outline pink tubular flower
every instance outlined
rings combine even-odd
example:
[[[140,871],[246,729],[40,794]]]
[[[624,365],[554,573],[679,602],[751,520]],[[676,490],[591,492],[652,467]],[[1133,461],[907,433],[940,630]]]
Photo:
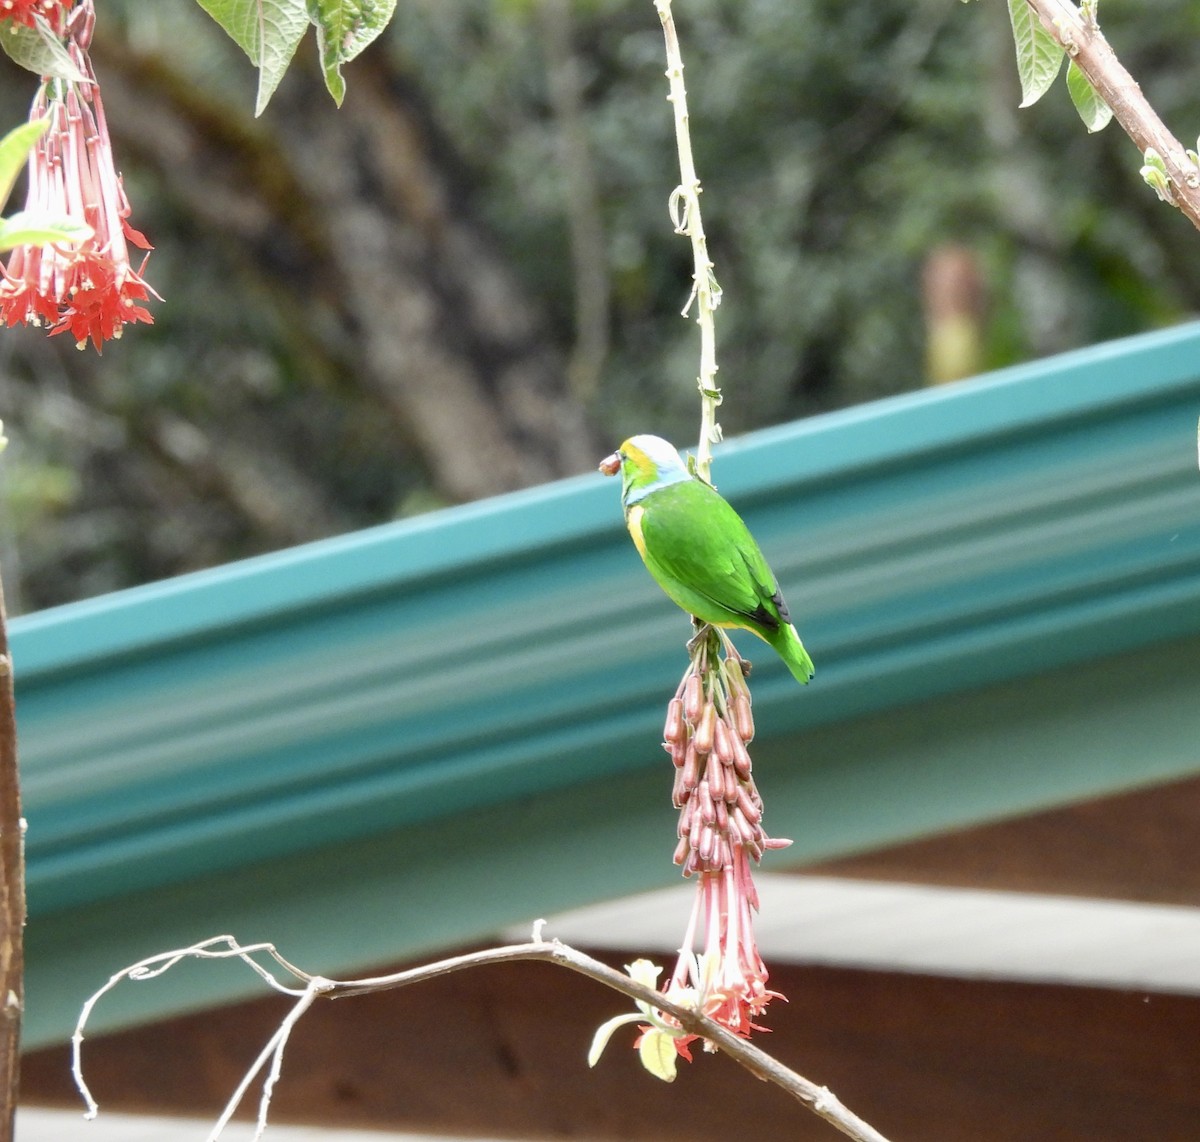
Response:
[[[29,156],[26,210],[35,213],[70,217],[84,221],[94,234],[80,243],[19,247],[14,250],[0,282],[0,317],[8,327],[20,323],[49,325],[51,335],[70,333],[82,349],[89,339],[100,352],[105,341],[121,337],[124,324],[154,321],[142,303],[157,295],[142,277],[147,255],[135,271],[130,262],[129,244],[149,251],[145,237],[129,225],[130,206],[116,168],[100,95],[87,51],[94,19],[93,0],[82,0],[67,22],[65,47],[84,82],[45,77],[30,112],[33,120],[48,118],[51,124]]]
[[[771,999],[784,997],[767,989],[768,972],[755,943],[753,919],[759,903],[750,868],[767,849],[784,848],[792,842],[768,837],[762,825],[763,803],[753,780],[748,744],[754,733],[749,690],[736,652],[719,659],[717,633],[701,638],[674,699],[669,703],[663,742],[675,765],[674,803],[681,811],[675,860],[687,876],[698,876],[696,900],[679,959],[664,993],[676,997],[688,995],[701,1011],[736,1034],[747,1038],[753,1030],[765,1030],[755,1022]],[[689,1043],[695,1036],[677,1036],[674,1047],[681,1056],[690,1060]],[[703,952],[694,951],[698,940],[703,941]]]
[[[759,905],[751,869],[766,850],[787,847],[792,842],[768,837],[762,825],[763,803],[754,783],[748,746],[755,733],[749,692],[741,659],[720,630],[703,626],[691,645],[692,659],[673,699],[669,702],[663,737],[675,768],[673,800],[680,813],[675,861],[687,877],[697,876],[697,896],[674,973],[658,994],[677,1005],[698,1011],[739,1037],[767,1030],[756,1021],[772,999],[786,998],[767,988],[768,973],[755,941],[753,919]],[[677,1017],[641,998],[634,1003],[639,1012],[615,1016],[597,1029],[587,1059],[594,1066],[617,1026],[637,1021],[640,1033],[635,1043],[643,1066],[662,1081],[674,1081],[679,1057],[691,1062],[691,1043],[701,1036],[684,1031]],[[636,982],[656,990],[661,969],[647,960],[637,960],[625,968]]]
[[[73,6],[74,0],[0,0],[0,22],[7,21],[13,24],[34,27],[36,18],[41,15],[52,29],[59,29],[67,11]]]

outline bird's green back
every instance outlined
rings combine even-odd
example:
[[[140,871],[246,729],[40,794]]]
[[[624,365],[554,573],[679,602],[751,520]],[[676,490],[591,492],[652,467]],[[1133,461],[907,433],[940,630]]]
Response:
[[[737,513],[712,487],[696,478],[653,489],[638,502],[641,512],[639,523],[646,565],[667,593],[682,607],[703,620],[723,625],[746,626],[764,635],[789,621],[777,585],[758,545]]]

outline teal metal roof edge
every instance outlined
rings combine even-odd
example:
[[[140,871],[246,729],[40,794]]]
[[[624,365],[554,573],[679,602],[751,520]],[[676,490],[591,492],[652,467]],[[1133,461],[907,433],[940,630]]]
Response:
[[[12,630],[27,814],[30,913],[42,915],[231,868],[647,769],[662,762],[655,740],[663,704],[681,669],[686,623],[648,579],[622,530],[614,483],[588,476],[14,620]],[[755,434],[724,446],[716,474],[769,553],[818,665],[817,681],[802,692],[768,655],[754,678],[763,747],[886,709],[1200,632],[1200,488],[1194,449],[1200,394],[1200,326],[1192,325],[1009,370],[973,383],[909,395]]]
[[[16,618],[9,626],[24,673],[74,668],[89,660],[135,652],[155,643],[330,603],[334,599],[385,589],[400,578],[417,581],[488,561],[530,557],[540,549],[608,535],[613,530],[615,493],[609,481],[584,475],[268,554]],[[1193,323],[999,370],[971,382],[926,389],[751,433],[719,446],[717,477],[725,494],[753,496],[785,483],[841,478],[866,468],[910,464],[943,448],[983,447],[988,440],[1035,427],[1045,432],[1057,421],[1112,413],[1142,400],[1160,400],[1173,389],[1195,390],[1195,355],[1200,353],[1200,323]],[[186,614],[162,609],[183,597],[188,601]],[[1138,361],[1139,373],[1128,375],[1129,361]]]
[[[154,953],[230,931],[246,943],[267,939],[304,969],[339,979],[492,938],[503,928],[571,908],[676,883],[680,874],[670,861],[675,822],[669,802],[670,775],[659,768],[515,800],[500,813],[486,807],[458,814],[451,825],[432,821],[138,893],[34,918],[26,934],[26,1009],[21,1038],[27,1049],[69,1040],[80,1006],[111,974]],[[1061,802],[1085,786],[1099,792],[1130,788],[1132,758],[1137,758],[1137,782],[1165,781],[1194,769],[1200,721],[1194,683],[1200,637],[1126,655],[1116,672],[1104,660],[915,705],[755,748],[755,764],[772,834],[796,838],[792,849],[769,854],[765,868],[780,869]],[[179,967],[160,979],[123,984],[98,1004],[89,1023],[90,1035],[263,994],[261,982],[242,966],[208,962]]]

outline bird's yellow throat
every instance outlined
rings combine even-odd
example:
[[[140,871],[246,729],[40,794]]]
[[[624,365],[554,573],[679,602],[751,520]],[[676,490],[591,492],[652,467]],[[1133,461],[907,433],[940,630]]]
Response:
[[[628,511],[626,517],[627,528],[640,555],[645,558],[646,550],[641,525],[641,520],[645,509],[640,505],[634,505]]]

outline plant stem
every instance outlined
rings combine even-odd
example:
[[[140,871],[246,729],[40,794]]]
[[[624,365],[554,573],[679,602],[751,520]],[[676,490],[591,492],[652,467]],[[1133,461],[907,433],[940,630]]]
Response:
[[[1092,86],[1112,110],[1116,120],[1143,155],[1149,149],[1155,150],[1165,163],[1174,204],[1200,230],[1200,172],[1187,155],[1184,147],[1168,129],[1146,99],[1139,86],[1118,59],[1097,25],[1087,20],[1071,0],[1025,0],[1050,35],[1066,50]]]
[[[673,108],[681,181],[671,196],[670,207],[676,231],[690,237],[693,253],[693,288],[683,312],[686,317],[694,301],[701,335],[700,372],[696,382],[701,395],[701,427],[696,458],[696,470],[706,480],[710,479],[712,445],[720,440],[720,429],[715,415],[722,398],[716,380],[717,369],[714,312],[720,301],[721,291],[713,273],[713,264],[708,255],[699,202],[701,187],[695,169],[690,138],[686,91],[683,79],[683,63],[677,34],[671,10],[671,0],[654,0],[665,36],[669,90],[668,99]]]
[[[12,1142],[19,1076],[19,1042],[23,995],[23,930],[25,921],[24,842],[18,776],[11,659],[8,650],[3,590],[0,585],[0,1083],[2,1087],[3,1106],[0,1110],[0,1142]]]

